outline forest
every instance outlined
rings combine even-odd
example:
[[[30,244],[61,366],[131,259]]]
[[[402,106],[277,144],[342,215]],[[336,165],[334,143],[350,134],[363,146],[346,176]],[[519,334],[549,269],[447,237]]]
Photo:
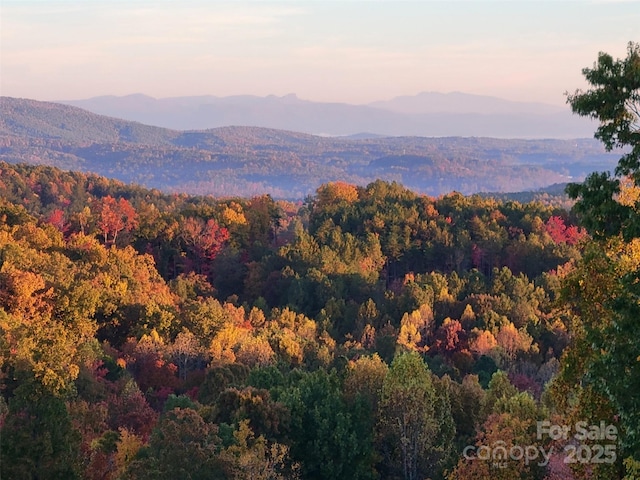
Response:
[[[163,194],[99,177],[45,167],[1,164],[1,285],[3,378],[2,470],[8,478],[274,478],[447,478],[473,478],[460,459],[461,448],[510,429],[510,441],[523,443],[540,417],[547,419],[566,386],[559,380],[560,359],[575,331],[576,316],[568,306],[559,303],[565,279],[579,276],[585,232],[566,211],[537,202],[524,204],[453,193],[436,199],[418,195],[397,184],[378,181],[363,188],[344,183],[325,184],[307,203],[276,202],[268,196],[226,199]],[[525,475],[511,478],[541,478],[541,472],[515,463],[510,471]],[[406,435],[414,443],[400,449]]]
[[[612,117],[595,134],[610,148],[629,146],[614,175],[597,173],[566,189],[575,204],[507,199],[453,192],[430,198],[394,182],[377,180],[363,186],[340,181],[326,182],[303,201],[274,200],[269,194],[227,198],[165,193],[95,175],[36,165],[0,163],[0,477],[10,479],[288,479],[527,480],[602,479],[637,480],[640,476],[640,339],[638,292],[640,265],[640,143],[633,117],[618,115],[629,100],[594,71],[640,71],[640,46],[630,43],[628,59],[614,61],[605,54],[585,74],[595,87],[567,98],[576,114]],[[637,78],[630,75],[628,92],[638,91]]]

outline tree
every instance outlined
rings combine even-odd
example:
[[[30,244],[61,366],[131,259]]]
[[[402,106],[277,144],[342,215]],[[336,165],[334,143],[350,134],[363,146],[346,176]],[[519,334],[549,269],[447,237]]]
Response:
[[[340,203],[341,202],[352,203],[358,201],[358,192],[356,186],[340,181],[335,182],[330,182],[321,186],[317,190],[317,203],[316,208],[324,208],[331,205]]]
[[[120,428],[125,428],[130,432],[146,440],[149,436],[157,420],[157,415],[155,411],[151,409],[145,397],[133,380],[129,380],[119,394],[111,396],[108,402],[109,416],[108,423],[112,430],[116,430]]]
[[[233,434],[235,443],[220,453],[220,459],[229,478],[235,480],[279,480],[300,478],[297,475],[297,464],[288,469],[288,447],[278,443],[268,443],[263,436],[256,436],[249,426],[249,422],[245,420],[240,422],[237,429]]]
[[[290,453],[293,460],[301,462],[301,477],[309,479],[370,479],[375,477],[374,470],[373,431],[370,420],[371,412],[363,400],[351,405],[347,404],[340,389],[339,379],[335,371],[328,373],[321,369],[311,373],[300,373],[301,379],[285,391],[279,399],[291,412],[290,435],[292,441]]]
[[[181,225],[181,237],[187,245],[193,251],[196,256],[198,261],[211,260],[217,256],[225,242],[229,239],[229,232],[225,227],[221,227],[214,219],[210,219],[205,223],[202,219],[189,217]]]
[[[399,475],[406,480],[415,480],[426,477],[429,456],[434,446],[434,441],[438,432],[438,426],[435,419],[435,391],[429,370],[418,353],[412,352],[396,356],[383,382],[381,399],[379,405],[379,433],[385,454],[389,477]]]
[[[563,299],[577,316],[569,321],[569,325],[572,342],[564,353],[559,376],[553,381],[551,391],[560,410],[568,419],[567,423],[584,419],[594,425],[602,420],[620,427],[620,443],[618,458],[640,451],[640,401],[637,395],[629,395],[640,388],[640,330],[638,322],[637,287],[627,284],[632,278],[636,278],[640,267],[640,256],[631,254],[640,244],[640,239],[627,243],[617,238],[608,242],[608,249],[599,242],[588,244],[582,259],[564,281]],[[597,465],[593,468],[596,478],[612,478],[611,465]]]
[[[179,378],[184,381],[187,379],[187,373],[194,365],[202,354],[204,350],[195,335],[186,329],[179,333],[169,349],[178,367]]]
[[[483,415],[486,393],[480,384],[477,375],[466,375],[460,384],[453,382],[451,384],[451,412],[456,428],[456,439],[458,443],[458,451],[460,451],[474,439],[477,429],[484,419]]]
[[[346,399],[353,404],[358,396],[362,397],[370,406],[372,412],[376,412],[381,395],[383,383],[388,371],[388,367],[377,354],[370,356],[364,356],[350,362],[348,370],[343,387]]]
[[[515,358],[517,353],[521,351],[526,353],[531,349],[532,339],[526,332],[519,331],[511,322],[508,322],[502,326],[496,337],[497,343],[502,349],[507,358],[511,359]]]
[[[78,469],[78,454],[80,443],[80,435],[72,427],[72,422],[63,398],[52,394],[40,385],[37,380],[30,378],[23,382],[16,390],[9,403],[9,412],[0,432],[1,441],[0,446],[0,478],[29,479],[47,478],[52,479],[70,479],[81,478]]]
[[[637,319],[640,312],[637,301],[640,276],[640,257],[634,247],[640,236],[640,218],[637,201],[631,201],[623,194],[621,177],[630,177],[633,187],[640,183],[640,44],[629,42],[626,59],[614,59],[606,53],[600,53],[593,68],[583,68],[583,74],[591,87],[587,92],[579,90],[566,98],[574,113],[596,119],[601,123],[594,136],[601,140],[609,152],[615,148],[625,148],[625,152],[619,161],[613,178],[609,172],[591,174],[582,185],[572,184],[566,188],[570,197],[579,199],[575,208],[582,218],[583,224],[596,240],[587,252],[572,281],[568,282],[566,298],[583,321],[574,328],[575,341],[564,362],[564,374],[586,385],[582,390],[592,388],[610,402],[618,414],[622,425],[621,443],[624,451],[634,455],[636,462],[640,457],[640,402],[636,395],[629,395],[640,387],[639,347],[640,329]]]
[[[69,230],[69,224],[66,220],[65,215],[63,211],[59,209],[54,209],[48,217],[47,217],[46,221],[58,229],[60,232],[65,233]]]
[[[272,241],[277,244],[277,235],[282,218],[282,211],[269,194],[260,196],[254,197],[249,201],[245,214],[245,217],[248,222],[248,241],[252,250],[260,251],[270,246]]]
[[[603,142],[608,151],[624,147],[629,149],[620,159],[613,178],[607,173],[592,173],[583,184],[570,184],[567,188],[568,195],[575,199],[579,198],[575,208],[582,216],[583,225],[593,234],[612,235],[623,232],[627,238],[640,235],[640,217],[631,214],[631,207],[620,204],[614,199],[620,190],[619,176],[631,176],[637,184],[640,179],[640,44],[629,42],[626,59],[614,59],[608,54],[601,52],[593,68],[584,68],[582,72],[591,87],[588,91],[576,90],[574,94],[567,95],[567,100],[574,113],[596,119],[601,123],[593,136]]]
[[[205,422],[195,410],[188,408],[176,408],[163,415],[152,434],[148,446],[143,448],[138,452],[137,459],[132,462],[124,478],[143,479],[189,478],[203,480],[224,478],[222,472],[222,463],[217,455],[221,442],[218,436],[218,426]]]
[[[536,437],[535,426],[540,414],[539,408],[533,398],[527,393],[519,392],[510,384],[505,372],[497,372],[492,378],[487,396],[487,410],[488,416],[478,431],[476,437],[476,448],[468,445],[457,465],[448,478],[452,480],[469,480],[484,479],[507,480],[515,479],[526,480],[540,479],[544,471],[535,463],[511,454],[513,447],[538,446],[540,442]],[[482,450],[489,448],[490,457],[483,455]]]
[[[220,393],[215,405],[216,411],[215,422],[219,424],[223,423],[239,425],[243,421],[249,421],[248,425],[253,433],[270,441],[282,439],[287,433],[289,421],[289,412],[282,404],[273,400],[268,390],[251,387],[246,387],[241,389],[230,387]]]
[[[123,231],[128,232],[137,227],[138,224],[136,211],[126,199],[122,198],[118,200],[110,196],[105,196],[99,204],[99,213],[98,226],[104,237],[105,244],[109,243],[115,245],[118,234]]]
[[[127,468],[135,458],[135,456],[142,447],[143,443],[142,439],[125,428],[119,428],[119,438],[115,446],[114,460],[115,466],[115,478],[123,478]]]
[[[488,330],[481,330],[474,328],[472,332],[477,335],[473,340],[470,345],[471,351],[475,353],[479,356],[486,355],[490,353],[497,345],[496,339],[492,333]]]
[[[397,343],[409,350],[422,351],[428,350],[427,341],[431,335],[433,327],[433,313],[429,304],[422,304],[419,309],[409,313],[405,313],[401,319],[400,330]]]
[[[447,317],[437,331],[435,337],[435,348],[442,353],[448,354],[461,349],[461,345],[464,345],[465,332],[458,320],[454,320]]]

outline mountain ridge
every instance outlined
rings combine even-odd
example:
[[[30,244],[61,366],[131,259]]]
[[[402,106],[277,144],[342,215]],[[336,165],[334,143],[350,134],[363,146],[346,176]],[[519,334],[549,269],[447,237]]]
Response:
[[[592,139],[554,140],[501,139],[472,137],[381,137],[366,135],[360,138],[314,136],[306,133],[256,127],[230,126],[213,129],[180,131],[151,126],[95,114],[75,107],[48,102],[0,97],[0,160],[12,163],[45,164],[65,169],[89,172],[166,191],[225,196],[244,196],[267,193],[279,198],[303,198],[312,193],[323,183],[340,180],[359,185],[365,185],[377,179],[399,182],[416,191],[431,195],[439,195],[454,190],[462,193],[520,191],[537,189],[547,185],[579,179],[593,170],[611,169],[617,163],[617,153],[606,153],[601,144]]]
[[[294,94],[275,96],[238,95],[223,97],[208,95],[185,97],[156,98],[140,93],[124,96],[102,96],[79,100],[67,100],[59,103],[76,106],[95,113],[177,130],[200,130],[231,125],[271,128],[337,136],[357,135],[363,132],[385,136],[484,136],[498,138],[569,138],[590,136],[594,129],[591,120],[573,116],[569,110],[558,106],[532,102],[515,102],[494,97],[453,92],[446,94],[423,92],[417,95],[397,97],[393,99],[360,105],[336,102],[317,102],[301,99]]]
[[[494,96],[470,94],[463,92],[456,91],[445,93],[428,91],[430,92],[421,92],[415,95],[408,95],[398,96],[386,101],[378,101],[366,104],[374,107],[402,113],[416,114],[433,113],[472,113],[485,114],[508,113],[523,113],[538,114],[567,112],[565,108],[558,106],[540,102],[526,102],[509,100]]]

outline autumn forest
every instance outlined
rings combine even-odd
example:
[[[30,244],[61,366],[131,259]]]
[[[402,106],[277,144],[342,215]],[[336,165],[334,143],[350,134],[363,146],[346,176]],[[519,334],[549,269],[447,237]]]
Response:
[[[303,201],[276,200],[269,195],[218,198],[161,192],[95,175],[40,165],[0,163],[0,477],[4,479],[323,479],[494,480],[640,479],[640,337],[638,291],[640,264],[640,140],[633,118],[618,116],[614,115],[595,135],[610,149],[628,147],[614,174],[591,174],[584,183],[569,185],[566,196],[544,202],[451,193],[435,197],[419,194],[398,183],[378,180],[363,186],[339,181],[325,183]],[[628,59],[615,62],[604,53],[585,75],[595,89],[568,96],[575,113],[591,116],[604,101],[624,109],[628,98],[613,95],[597,72],[628,78],[619,72],[640,71],[640,47],[630,43]]]

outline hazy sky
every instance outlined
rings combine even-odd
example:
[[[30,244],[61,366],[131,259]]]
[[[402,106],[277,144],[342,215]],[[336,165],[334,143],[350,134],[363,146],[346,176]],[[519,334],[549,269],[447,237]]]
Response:
[[[623,58],[628,40],[640,41],[640,2],[630,1],[454,1],[288,1],[229,1],[93,0],[71,1],[1,0],[1,95],[47,100],[68,100],[108,94],[121,95],[143,93],[156,97],[192,95],[293,94],[308,100],[364,103],[427,91],[449,92],[454,91],[500,96],[508,99],[564,104],[563,92],[583,86],[580,68],[591,65],[601,50]]]

